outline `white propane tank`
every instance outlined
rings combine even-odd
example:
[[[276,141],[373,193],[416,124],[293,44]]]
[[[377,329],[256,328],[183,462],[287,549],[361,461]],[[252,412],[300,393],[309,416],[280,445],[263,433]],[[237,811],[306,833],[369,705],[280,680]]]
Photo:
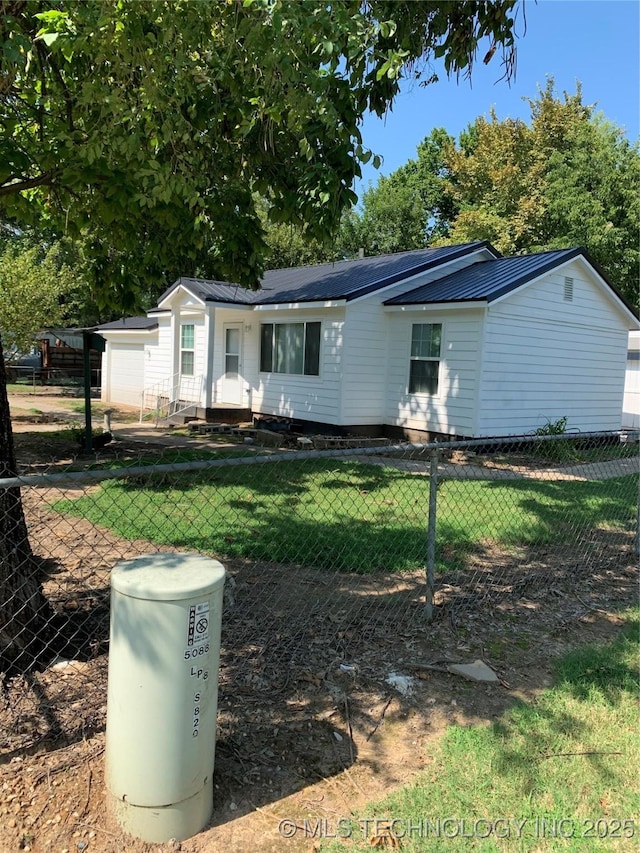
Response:
[[[106,783],[110,811],[124,830],[146,841],[184,840],[200,831],[209,821],[213,807],[213,785],[222,604],[225,570],[218,561],[198,554],[158,553],[124,561],[113,568],[111,580],[111,609],[106,741]]]

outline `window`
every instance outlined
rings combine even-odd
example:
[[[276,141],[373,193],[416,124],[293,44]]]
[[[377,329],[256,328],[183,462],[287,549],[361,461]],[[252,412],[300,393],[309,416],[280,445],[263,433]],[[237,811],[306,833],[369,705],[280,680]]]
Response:
[[[261,344],[260,367],[262,372],[282,373],[300,375],[319,375],[321,322],[309,322],[307,323],[269,323],[261,325]]]
[[[239,327],[227,327],[225,330],[225,373],[228,379],[237,379],[239,374],[240,366],[240,340],[241,332]]]
[[[442,332],[442,324],[413,324],[412,333],[410,362],[409,393],[427,394],[434,395],[438,393],[438,385]]]
[[[182,324],[181,329],[180,362],[180,373],[184,376],[194,376],[194,354],[195,328],[193,324]]]

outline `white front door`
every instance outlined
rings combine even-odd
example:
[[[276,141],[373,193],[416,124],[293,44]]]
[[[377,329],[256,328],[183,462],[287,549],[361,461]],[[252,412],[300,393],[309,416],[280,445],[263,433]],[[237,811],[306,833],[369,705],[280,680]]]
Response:
[[[226,324],[224,328],[224,371],[222,385],[222,402],[233,404],[242,405],[243,399],[242,354],[242,324]]]

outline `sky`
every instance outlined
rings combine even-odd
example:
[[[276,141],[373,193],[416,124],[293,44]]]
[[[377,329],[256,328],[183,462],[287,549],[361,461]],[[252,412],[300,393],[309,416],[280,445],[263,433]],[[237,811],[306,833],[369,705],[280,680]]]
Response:
[[[383,157],[383,165],[377,171],[369,164],[363,168],[363,177],[354,188],[359,195],[382,174],[386,176],[415,156],[418,144],[436,127],[443,127],[454,137],[479,115],[487,115],[493,106],[500,120],[508,117],[529,120],[530,110],[523,97],[535,98],[539,87],[544,88],[549,75],[555,79],[556,94],[575,93],[577,80],[582,83],[583,103],[597,105],[607,118],[623,128],[628,138],[634,142],[640,137],[640,0],[528,0],[524,0],[525,28],[521,2],[517,19],[517,72],[510,84],[498,79],[502,73],[498,52],[486,67],[480,59],[474,69],[471,81],[450,79],[442,72],[438,83],[423,87],[414,84],[404,87],[391,112],[382,119],[370,115],[362,125],[363,145]]]

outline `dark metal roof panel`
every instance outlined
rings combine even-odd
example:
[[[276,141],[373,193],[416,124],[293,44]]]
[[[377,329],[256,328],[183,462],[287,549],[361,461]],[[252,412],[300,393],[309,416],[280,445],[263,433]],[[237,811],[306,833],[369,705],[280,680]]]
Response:
[[[252,291],[237,285],[217,281],[193,278],[182,277],[162,295],[161,301],[180,285],[184,286],[195,296],[203,301],[211,301],[238,304],[255,304],[256,296],[259,291]]]
[[[205,301],[223,302],[235,304],[253,305],[354,299],[393,284],[409,276],[414,275],[484,248],[498,255],[487,241],[452,246],[430,248],[347,261],[340,261],[303,267],[273,270],[266,271],[259,291],[251,291],[236,285],[218,281],[181,277],[161,296],[160,301],[166,298],[180,285],[184,286],[195,296]]]
[[[94,327],[98,331],[117,331],[121,330],[126,331],[147,331],[152,330],[158,326],[157,321],[153,318],[141,316],[130,317],[107,323]]]
[[[287,302],[321,301],[339,299],[352,300],[393,284],[403,279],[483,248],[489,247],[487,243],[477,243],[418,250],[348,261],[343,261],[299,268],[267,271],[262,282],[262,290],[258,292],[257,304],[269,304]]]
[[[399,305],[467,301],[483,301],[490,302],[582,253],[580,247],[531,255],[502,258],[476,263],[462,270],[386,301],[384,305]]]

